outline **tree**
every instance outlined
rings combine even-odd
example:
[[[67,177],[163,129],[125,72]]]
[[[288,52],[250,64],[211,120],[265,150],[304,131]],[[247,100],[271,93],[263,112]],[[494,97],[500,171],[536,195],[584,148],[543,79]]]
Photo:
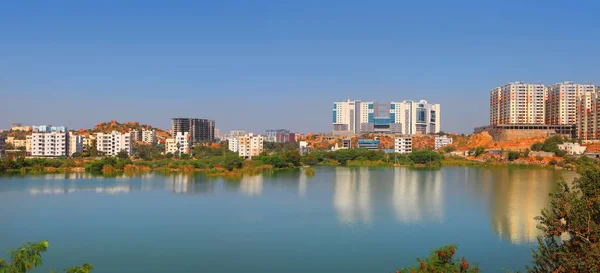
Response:
[[[414,163],[418,164],[439,165],[441,160],[443,156],[431,150],[418,150],[420,151],[415,151],[411,152],[408,156]]]
[[[224,157],[223,158],[221,164],[224,168],[230,171],[237,168],[238,169],[242,167],[244,160],[244,159],[235,154],[229,154]]]
[[[551,196],[550,207],[542,210],[542,215],[535,218],[541,223],[537,226],[544,234],[538,238],[538,250],[533,251],[533,267],[527,267],[528,272],[538,273],[547,272],[600,272],[600,167],[586,159],[582,160],[579,171],[580,177],[575,179],[571,187],[564,181],[559,181],[559,190]]]
[[[520,157],[520,153],[515,151],[509,151],[508,154],[508,159],[509,161],[513,161],[519,158]]]
[[[124,149],[120,151],[117,155],[118,158],[122,160],[128,159],[129,158],[129,154],[128,154],[127,150]]]
[[[408,268],[404,268],[399,272],[406,273],[445,272],[470,273],[480,272],[477,265],[470,265],[464,257],[461,259],[454,259],[455,252],[457,248],[455,245],[449,245],[432,251],[430,256],[424,259],[417,259],[419,266],[411,266]]]
[[[11,257],[8,262],[0,258],[0,273],[24,273],[29,272],[43,264],[41,254],[46,251],[49,246],[48,241],[44,240],[37,243],[30,242],[15,250],[9,250]],[[68,273],[89,273],[94,268],[89,264],[84,264],[81,266],[77,266],[64,270]]]
[[[485,148],[481,146],[477,146],[479,147],[476,147],[475,152],[475,157],[479,157],[481,155],[485,153]]]

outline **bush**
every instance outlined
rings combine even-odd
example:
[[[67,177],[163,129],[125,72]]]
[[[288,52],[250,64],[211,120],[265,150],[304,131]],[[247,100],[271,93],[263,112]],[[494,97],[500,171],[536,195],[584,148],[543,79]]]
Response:
[[[509,161],[513,161],[519,158],[520,157],[520,153],[515,151],[509,151],[508,154],[508,159]]]
[[[543,159],[543,157],[541,156],[537,156],[534,158],[538,161],[542,161]]]
[[[416,164],[423,164],[432,165],[439,164],[443,156],[431,150],[422,150],[418,151],[414,151],[408,155],[409,159]]]

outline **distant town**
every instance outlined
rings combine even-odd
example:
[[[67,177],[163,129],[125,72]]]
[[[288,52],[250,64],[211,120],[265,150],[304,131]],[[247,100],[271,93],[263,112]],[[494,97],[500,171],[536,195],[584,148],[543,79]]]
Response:
[[[249,159],[263,153],[265,143],[296,143],[302,156],[314,149],[335,151],[342,149],[361,148],[403,154],[411,153],[414,146],[418,149],[428,148],[438,150],[450,145],[459,149],[451,149],[454,154],[469,156],[476,144],[467,144],[456,135],[448,135],[441,131],[441,106],[424,100],[380,102],[347,99],[333,102],[331,121],[333,126],[331,132],[317,134],[292,132],[286,129],[276,129],[257,134],[235,129],[222,135],[214,120],[195,118],[171,118],[171,129],[163,130],[131,121],[121,124],[116,121],[101,124],[92,129],[69,130],[64,126],[12,124],[10,130],[0,131],[0,156],[23,155],[27,157],[74,157],[93,147],[103,156],[117,156],[120,152],[130,156],[134,155],[135,143],[161,147],[163,154],[179,156],[191,153],[194,146],[227,141],[227,148],[241,157]],[[487,134],[498,147],[522,151],[530,148],[527,139],[541,139],[557,136],[572,140],[571,144],[560,146],[572,154],[584,154],[587,144],[593,145],[598,140],[600,88],[592,84],[578,84],[571,82],[562,82],[547,86],[541,83],[510,82],[490,90],[490,125],[474,128],[474,134]],[[519,141],[524,139],[525,146],[501,146],[503,142]],[[414,137],[428,137],[426,145],[413,145]],[[490,153],[499,148],[483,147]],[[316,143],[317,135],[323,143]]]

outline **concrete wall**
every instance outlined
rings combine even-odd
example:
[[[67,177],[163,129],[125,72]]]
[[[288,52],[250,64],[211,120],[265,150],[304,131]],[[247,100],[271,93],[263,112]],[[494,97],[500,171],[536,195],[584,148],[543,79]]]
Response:
[[[492,137],[494,141],[506,141],[539,137],[548,137],[556,134],[555,130],[541,129],[528,130],[518,129],[490,129],[488,132]]]
[[[556,155],[552,152],[536,151],[530,151],[529,156],[537,156],[548,157]]]

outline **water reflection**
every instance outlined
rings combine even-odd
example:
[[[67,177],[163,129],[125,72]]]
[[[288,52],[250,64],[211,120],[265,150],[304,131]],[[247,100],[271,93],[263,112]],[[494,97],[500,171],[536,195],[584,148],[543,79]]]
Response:
[[[422,171],[403,168],[396,168],[394,171],[394,180],[392,204],[397,220],[402,223],[416,223],[424,220],[435,221],[441,221],[443,217],[442,201],[443,202],[441,179],[441,171]]]
[[[240,192],[245,195],[250,196],[259,196],[262,194],[263,188],[263,175],[246,175],[241,178],[240,185]]]
[[[556,191],[556,182],[560,175],[555,172],[546,170],[519,170],[504,169],[500,170],[486,170],[482,173],[486,181],[492,181],[489,195],[491,199],[490,209],[491,218],[494,232],[504,240],[517,244],[534,242],[538,234],[536,216],[540,215],[541,209],[545,207],[549,204],[549,193]]]
[[[371,222],[371,214],[369,170],[366,166],[359,169],[338,167],[335,169],[334,204],[337,214],[338,220],[343,223],[351,223],[360,222],[367,223]]]

